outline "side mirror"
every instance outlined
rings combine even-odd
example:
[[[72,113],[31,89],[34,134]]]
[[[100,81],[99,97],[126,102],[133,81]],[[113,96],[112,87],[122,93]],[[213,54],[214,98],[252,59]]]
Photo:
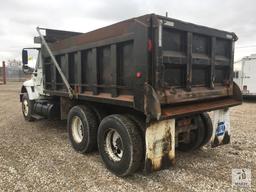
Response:
[[[29,73],[29,69],[28,65],[23,65],[23,72],[25,73]]]
[[[24,49],[22,51],[22,62],[23,66],[28,64],[28,51]]]

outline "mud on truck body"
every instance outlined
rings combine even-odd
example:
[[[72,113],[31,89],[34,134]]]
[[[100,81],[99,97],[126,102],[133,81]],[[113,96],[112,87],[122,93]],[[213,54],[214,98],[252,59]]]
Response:
[[[235,34],[189,23],[153,14],[149,14],[117,23],[88,33],[79,33],[37,28],[39,36],[35,38],[35,42],[40,44],[37,64],[31,80],[24,82],[21,90],[20,99],[24,116],[26,120],[30,121],[43,118],[54,118],[67,119],[67,128],[70,142],[73,148],[80,153],[88,153],[97,149],[107,168],[118,176],[125,176],[142,169],[147,173],[169,167],[174,164],[175,150],[188,151],[195,150],[210,142],[213,147],[229,143],[230,137],[229,107],[241,104],[241,92],[233,80],[233,70],[234,44],[237,39]],[[23,49],[22,54],[24,69],[27,68],[28,49]],[[208,116],[208,111],[213,111],[213,120]],[[44,36],[41,31],[45,30]]]

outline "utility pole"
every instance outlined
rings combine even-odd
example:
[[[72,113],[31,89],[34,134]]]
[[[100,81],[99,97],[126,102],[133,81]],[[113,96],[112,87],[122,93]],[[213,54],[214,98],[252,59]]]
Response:
[[[2,62],[3,71],[2,69],[3,75],[3,84],[6,84],[6,68],[5,61]]]

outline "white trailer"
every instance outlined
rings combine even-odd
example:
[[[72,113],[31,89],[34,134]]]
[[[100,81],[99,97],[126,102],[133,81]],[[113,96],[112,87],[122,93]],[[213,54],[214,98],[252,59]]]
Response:
[[[234,82],[236,82],[240,88],[242,92],[244,98],[256,98],[256,54],[251,54],[253,55],[247,56],[236,62],[235,61],[234,68]]]

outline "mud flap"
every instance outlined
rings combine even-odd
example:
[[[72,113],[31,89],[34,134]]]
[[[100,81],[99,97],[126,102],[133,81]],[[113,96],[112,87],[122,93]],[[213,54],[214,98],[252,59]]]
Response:
[[[221,110],[217,110],[213,112],[213,133],[211,139],[211,146],[213,147],[217,147],[217,146],[226,144],[230,143],[230,121],[229,110],[227,109],[223,109]]]
[[[167,168],[175,163],[175,119],[168,119],[170,120],[159,121],[152,123],[147,127],[145,137],[146,150],[145,161],[145,172],[148,173],[159,170]]]

